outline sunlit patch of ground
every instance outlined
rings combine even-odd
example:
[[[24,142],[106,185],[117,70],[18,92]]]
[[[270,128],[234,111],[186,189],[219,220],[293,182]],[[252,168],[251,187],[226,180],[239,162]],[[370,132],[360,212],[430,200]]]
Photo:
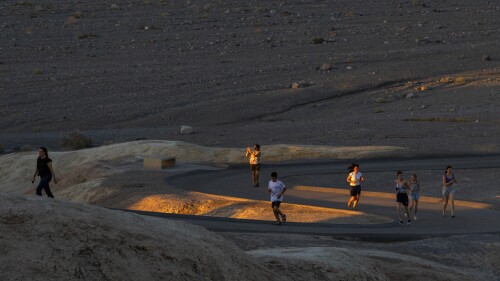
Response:
[[[263,201],[252,200],[193,192],[188,192],[187,194],[181,195],[177,194],[157,195],[148,196],[128,206],[128,209],[145,211],[169,213],[235,218],[242,219],[265,220],[274,220],[272,210],[269,202]],[[374,215],[366,214],[362,212],[310,206],[294,204],[287,204],[285,201],[281,206],[281,210],[287,214],[287,218],[289,222],[326,223],[351,224],[365,224],[386,223],[392,220],[388,218]]]

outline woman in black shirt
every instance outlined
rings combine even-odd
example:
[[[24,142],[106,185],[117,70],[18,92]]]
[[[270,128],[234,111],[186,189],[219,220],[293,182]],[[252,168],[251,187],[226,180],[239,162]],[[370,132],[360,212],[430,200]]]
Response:
[[[39,155],[37,162],[37,166],[35,172],[33,176],[32,183],[34,183],[37,175],[41,176],[40,177],[40,181],[36,189],[36,195],[42,196],[41,190],[44,189],[48,197],[54,198],[49,185],[50,181],[54,178],[54,183],[57,184],[57,180],[52,165],[52,160],[48,156],[48,152],[46,147],[40,147],[38,151]]]

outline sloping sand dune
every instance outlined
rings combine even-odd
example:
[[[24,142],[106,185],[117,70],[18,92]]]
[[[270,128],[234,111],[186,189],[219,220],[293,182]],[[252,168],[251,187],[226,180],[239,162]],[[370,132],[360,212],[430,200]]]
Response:
[[[184,223],[147,217],[85,205],[43,198],[29,197],[22,197],[14,195],[0,194],[0,280],[238,280],[281,280],[280,276],[262,266],[231,243],[203,228]]]

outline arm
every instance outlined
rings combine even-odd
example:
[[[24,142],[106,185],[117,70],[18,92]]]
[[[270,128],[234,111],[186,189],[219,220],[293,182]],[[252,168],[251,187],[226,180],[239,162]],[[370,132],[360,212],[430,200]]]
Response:
[[[364,181],[364,177],[363,176],[360,178],[360,182],[363,182]]]
[[[35,171],[32,178],[32,183],[36,182],[35,181],[36,176],[38,175],[38,170],[39,169],[35,168]]]
[[[347,178],[347,182],[350,183],[351,183],[351,174],[349,174]]]
[[[49,168],[53,177],[54,183],[57,184],[57,179],[51,162],[48,162],[47,165]]]
[[[279,193],[277,197],[279,198],[285,193],[287,188],[285,186],[282,191],[281,193],[280,191],[280,195]]]

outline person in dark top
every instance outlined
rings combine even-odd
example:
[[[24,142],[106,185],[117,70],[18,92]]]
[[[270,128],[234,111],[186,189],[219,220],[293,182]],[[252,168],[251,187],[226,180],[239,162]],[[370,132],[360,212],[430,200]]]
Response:
[[[37,164],[35,172],[33,176],[32,183],[34,183],[37,175],[41,176],[40,177],[40,181],[36,189],[36,195],[42,196],[42,189],[44,189],[48,197],[54,198],[49,185],[50,181],[54,178],[54,183],[57,184],[57,179],[55,175],[54,170],[52,166],[52,160],[48,156],[48,152],[46,147],[40,147],[38,151],[39,155],[37,159]]]

